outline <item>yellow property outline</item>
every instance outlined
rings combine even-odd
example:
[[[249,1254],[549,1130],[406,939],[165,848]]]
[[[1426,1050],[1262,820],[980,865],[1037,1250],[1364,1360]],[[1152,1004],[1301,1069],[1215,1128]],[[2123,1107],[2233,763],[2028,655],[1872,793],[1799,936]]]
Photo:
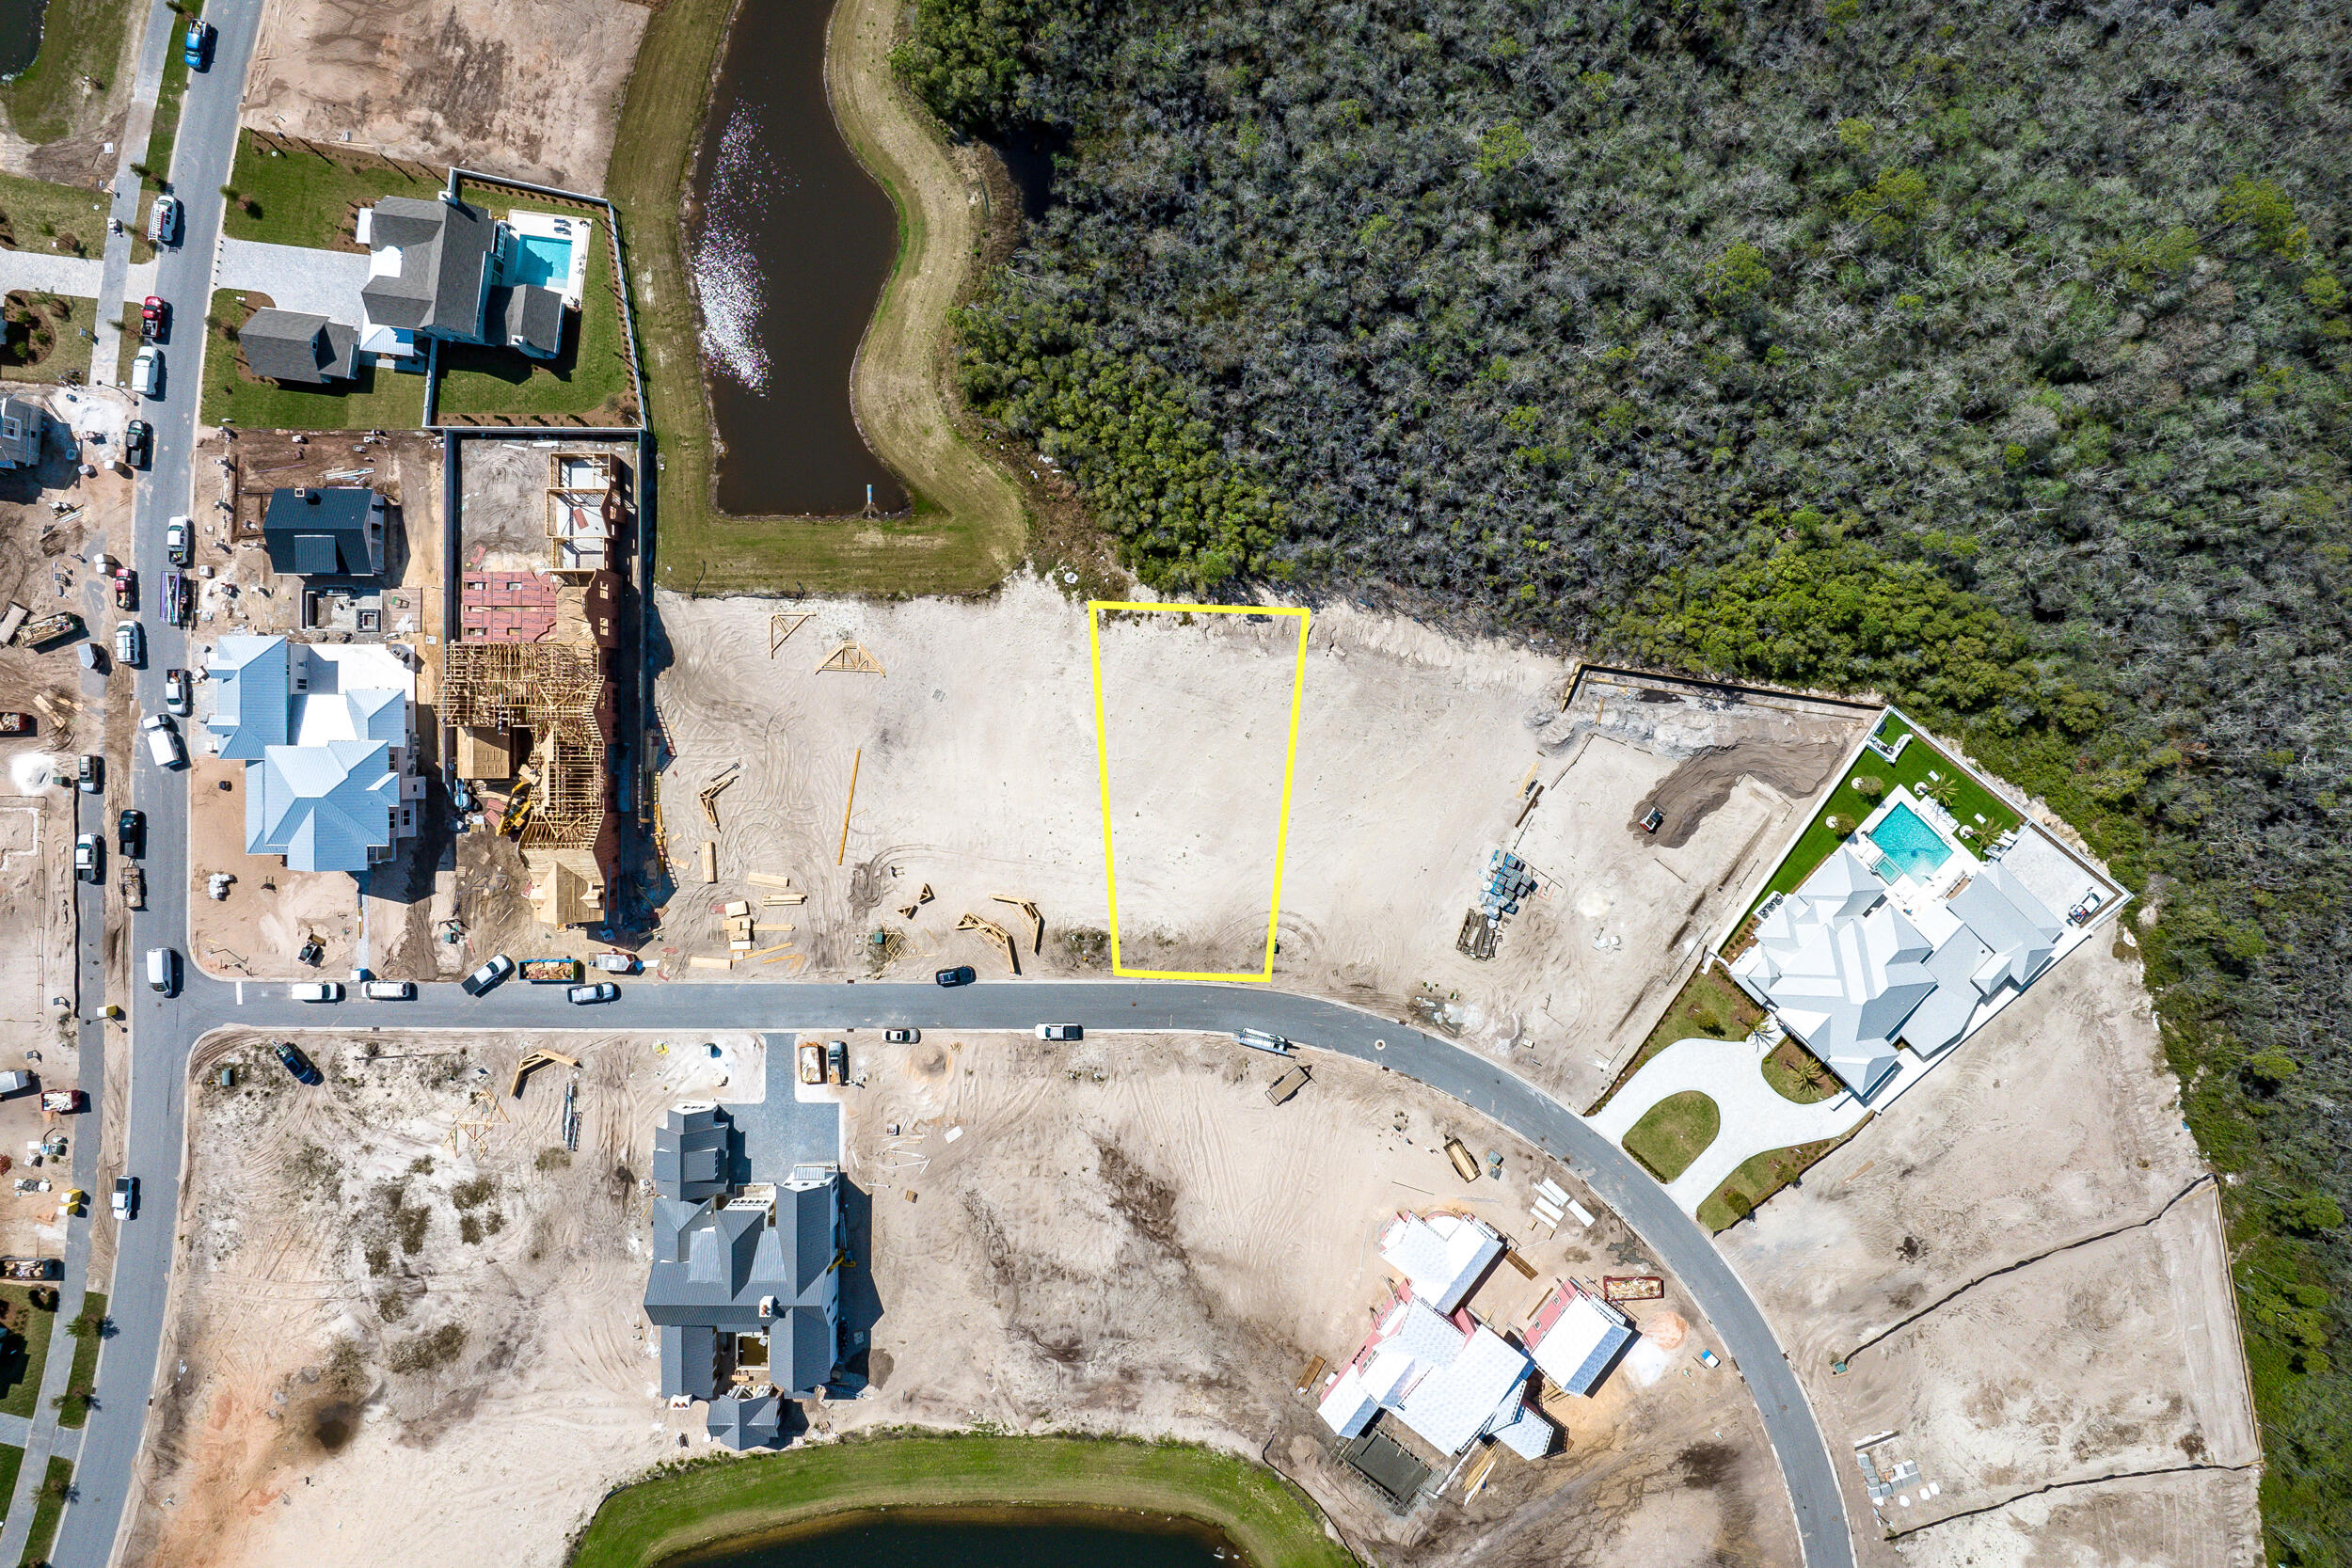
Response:
[[[1113,974],[1122,977],[1266,983],[1272,977],[1311,614],[1307,609],[1260,606],[1088,601],[1089,633],[1093,689],[1095,731],[1103,818]],[[1127,969],[1121,961],[1106,737],[1099,641],[1100,613],[1104,610],[1145,612],[1295,616],[1299,626],[1278,829],[1278,838],[1263,970],[1253,973],[1171,972]]]

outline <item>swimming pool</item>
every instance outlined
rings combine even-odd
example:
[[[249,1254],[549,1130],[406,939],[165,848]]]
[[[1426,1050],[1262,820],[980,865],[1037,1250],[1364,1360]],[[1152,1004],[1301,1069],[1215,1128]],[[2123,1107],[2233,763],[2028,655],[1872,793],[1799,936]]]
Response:
[[[571,264],[572,240],[554,236],[524,233],[516,235],[516,251],[509,281],[515,284],[555,288],[561,292],[568,282]]]
[[[1953,853],[1941,835],[1907,805],[1899,802],[1867,834],[1902,873],[1922,881],[1933,874]]]

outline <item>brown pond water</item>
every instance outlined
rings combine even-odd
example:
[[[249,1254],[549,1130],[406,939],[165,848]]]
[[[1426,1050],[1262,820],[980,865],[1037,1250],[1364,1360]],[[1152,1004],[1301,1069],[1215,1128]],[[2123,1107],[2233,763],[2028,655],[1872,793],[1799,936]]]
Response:
[[[1097,1510],[1025,1508],[920,1508],[854,1513],[758,1536],[740,1538],[665,1560],[660,1568],[1248,1568],[1248,1562],[1220,1533],[1195,1521]]]
[[[859,514],[868,504],[888,515],[908,504],[898,481],[868,451],[853,421],[849,388],[857,348],[895,261],[898,234],[893,204],[850,153],[832,115],[822,77],[829,0],[759,0],[738,8],[697,162],[684,235],[700,298],[705,375],[723,449],[716,467],[720,509],[738,515]]]

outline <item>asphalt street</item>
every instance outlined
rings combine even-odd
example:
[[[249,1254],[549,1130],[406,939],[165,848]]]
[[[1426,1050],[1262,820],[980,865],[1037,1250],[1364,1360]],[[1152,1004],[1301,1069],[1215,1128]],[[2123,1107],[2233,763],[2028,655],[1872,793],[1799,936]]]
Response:
[[[217,981],[187,967],[183,990],[167,998],[143,986],[143,953],[154,945],[184,950],[187,927],[187,773],[155,768],[140,742],[132,747],[129,800],[148,814],[148,909],[130,917],[129,1085],[123,1145],[143,1189],[141,1214],[119,1228],[95,1408],[82,1440],[76,1487],[52,1557],[63,1568],[103,1568],[114,1553],[156,1379],[168,1303],[190,1049],[208,1032],[230,1026],[282,1031],[361,1027],[644,1030],[849,1030],[895,1024],[979,1030],[1071,1021],[1103,1032],[1264,1028],[1396,1071],[1486,1113],[1565,1164],[1625,1218],[1691,1291],[1754,1393],[1787,1481],[1806,1560],[1816,1568],[1852,1568],[1839,1478],[1802,1390],[1754,1300],[1702,1230],[1626,1155],[1565,1107],[1492,1062],[1442,1039],[1333,1004],[1257,987],[1163,982],[997,982],[950,989],[928,985],[623,982],[618,1000],[591,1009],[568,1006],[561,990],[511,981],[476,1000],[451,984],[427,987],[410,1003],[295,1003],[283,983]],[[173,308],[164,391],[140,411],[155,426],[154,455],[135,502],[133,559],[147,594],[163,579],[163,524],[189,508],[204,329],[223,203],[236,144],[238,104],[262,0],[211,0],[204,14],[219,29],[212,70],[189,79],[170,177],[186,209],[181,244],[159,258],[155,289]],[[189,636],[147,615],[150,658],[135,682],[140,713],[163,713],[163,671],[191,665]],[[87,1017],[102,1000],[95,988],[81,1002]]]

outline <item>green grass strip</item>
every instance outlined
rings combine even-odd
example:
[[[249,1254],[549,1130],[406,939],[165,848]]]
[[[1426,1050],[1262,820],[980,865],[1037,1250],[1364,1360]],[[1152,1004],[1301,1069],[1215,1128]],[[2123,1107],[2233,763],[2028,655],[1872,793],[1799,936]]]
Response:
[[[8,1335],[8,1351],[0,1356],[0,1378],[9,1379],[5,1394],[0,1394],[0,1413],[30,1418],[36,1412],[39,1388],[56,1321],[56,1312],[31,1307],[29,1287],[21,1286],[0,1286],[0,1299],[7,1303],[5,1325]]]
[[[42,1487],[37,1495],[36,1509],[24,1553],[20,1560],[19,1568],[31,1568],[34,1564],[47,1563],[49,1551],[54,1544],[72,1481],[73,1468],[71,1461],[52,1456],[48,1463]]]
[[[68,1389],[94,1387],[95,1371],[102,1340],[101,1334],[92,1332],[76,1338],[68,1381]],[[58,1422],[61,1427],[79,1429],[86,1424],[88,1405],[69,1398],[59,1406]],[[83,1316],[94,1322],[103,1322],[108,1298],[95,1291],[85,1294]]]
[[[0,1518],[4,1518],[8,1502],[12,1499],[16,1481],[22,1467],[25,1450],[19,1447],[0,1444]]]
[[[573,1568],[647,1568],[687,1549],[836,1513],[884,1507],[998,1504],[1091,1507],[1180,1515],[1214,1526],[1238,1545],[1256,1568],[1352,1568],[1355,1559],[1329,1535],[1314,1504],[1277,1473],[1244,1459],[1196,1446],[1070,1437],[958,1436],[852,1439],[769,1456],[701,1462],[622,1490],[608,1497],[590,1524],[572,1560]]]

